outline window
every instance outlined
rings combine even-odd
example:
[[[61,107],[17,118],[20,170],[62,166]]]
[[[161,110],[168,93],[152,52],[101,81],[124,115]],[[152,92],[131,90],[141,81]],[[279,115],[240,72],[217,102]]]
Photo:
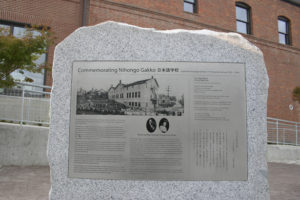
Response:
[[[6,36],[9,35],[10,31],[11,33],[11,29],[9,25],[1,24],[0,22],[0,28],[4,28],[8,30],[7,31],[5,34]]]
[[[192,13],[196,13],[196,0],[184,0],[184,11],[187,12]]]
[[[45,72],[43,68],[42,73],[34,73],[26,71],[24,71],[24,74],[22,74],[17,71],[12,72],[11,74],[14,78],[19,80],[22,81],[27,77],[31,78],[33,80],[33,84],[40,85],[44,85],[45,76]],[[16,23],[4,21],[0,21],[0,27],[9,28],[10,33],[14,36],[18,38],[20,38],[24,36],[26,29],[26,27],[25,29],[26,24]],[[35,63],[40,64],[42,64],[46,62],[46,54],[42,54],[35,62]],[[42,91],[43,89],[30,86],[26,86],[26,89],[31,90]],[[38,31],[33,31],[33,35],[36,35],[41,34]]]
[[[236,5],[236,22],[237,32],[243,33],[246,34],[251,34],[251,28],[250,11],[250,7],[247,5],[243,3],[237,2]]]
[[[138,93],[138,98],[140,98],[140,90]]]
[[[278,16],[278,29],[279,39],[279,43],[283,44],[287,44],[289,45],[291,44],[290,31],[290,23],[288,19],[284,17],[280,16],[279,18]]]

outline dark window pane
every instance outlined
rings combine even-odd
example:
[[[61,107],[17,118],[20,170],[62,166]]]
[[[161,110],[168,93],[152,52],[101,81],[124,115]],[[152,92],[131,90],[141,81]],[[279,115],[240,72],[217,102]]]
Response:
[[[287,28],[286,24],[287,22],[280,20],[278,20],[278,31],[282,33],[287,33],[286,27]]]
[[[186,2],[195,3],[195,0],[183,0]]]
[[[194,12],[194,8],[193,4],[188,3],[184,3],[184,11],[192,13]]]
[[[246,23],[237,21],[236,24],[237,22],[236,26],[237,24],[237,32],[238,32],[242,33],[247,34],[247,24]]]
[[[236,19],[243,21],[248,22],[247,11],[247,9],[243,8],[237,6],[236,9]]]
[[[286,35],[284,34],[280,34],[279,32],[279,43],[284,44],[286,44]]]
[[[279,39],[279,43],[284,44],[290,44],[288,45],[292,44],[290,42],[290,33],[289,26],[290,28],[289,20],[284,17],[278,17],[278,29]]]

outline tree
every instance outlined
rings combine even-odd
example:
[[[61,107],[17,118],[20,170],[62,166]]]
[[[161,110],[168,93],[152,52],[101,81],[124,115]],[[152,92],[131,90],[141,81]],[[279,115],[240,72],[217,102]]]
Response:
[[[46,27],[41,27],[33,26],[26,29],[24,37],[20,38],[16,37],[11,34],[9,29],[5,28],[0,28],[0,88],[6,87],[10,87],[14,86],[16,81],[10,74],[16,70],[23,75],[25,70],[30,72],[37,73],[41,73],[43,68],[48,68],[48,64],[44,63],[40,65],[34,62],[43,54],[46,53],[50,44],[52,44],[54,40],[52,32]],[[33,80],[27,77],[25,77],[24,81],[33,82]]]
[[[293,100],[298,101],[300,104],[300,87],[299,86],[297,87],[293,90]]]

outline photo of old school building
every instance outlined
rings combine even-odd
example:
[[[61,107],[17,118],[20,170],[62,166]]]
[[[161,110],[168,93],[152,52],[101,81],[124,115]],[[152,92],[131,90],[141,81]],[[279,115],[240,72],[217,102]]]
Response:
[[[123,104],[129,107],[134,108],[143,108],[144,110],[153,111],[155,110],[157,102],[157,90],[159,86],[159,85],[156,79],[152,77],[149,79],[147,79],[134,82],[127,84],[123,84],[120,79],[120,81],[114,88],[112,85],[108,91],[108,98],[115,101]]]
[[[178,92],[170,92],[170,88],[173,82],[170,80],[167,85],[165,84],[158,84],[161,80],[150,75],[149,78],[145,77],[123,83],[121,79],[116,79],[110,83],[112,83],[110,87],[106,88],[101,83],[98,88],[84,89],[84,82],[77,88],[77,100],[76,98],[77,109],[76,113],[79,115],[142,115],[155,116],[159,115],[166,116],[182,116],[184,113],[184,96],[183,89]]]

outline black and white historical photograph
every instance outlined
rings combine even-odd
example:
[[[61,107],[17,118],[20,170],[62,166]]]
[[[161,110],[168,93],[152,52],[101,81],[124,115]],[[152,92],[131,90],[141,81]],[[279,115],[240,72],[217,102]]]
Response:
[[[88,78],[81,77],[77,82],[77,106],[76,115],[133,115],[156,116],[184,116],[184,87],[178,79],[178,76],[160,76],[144,75],[126,76],[116,75],[104,76],[99,74]]]
[[[159,128],[162,133],[166,133],[169,129],[169,122],[166,118],[162,118],[159,122]]]
[[[156,129],[157,125],[155,119],[153,118],[151,118],[147,120],[146,127],[148,131],[148,132],[153,133]]]

